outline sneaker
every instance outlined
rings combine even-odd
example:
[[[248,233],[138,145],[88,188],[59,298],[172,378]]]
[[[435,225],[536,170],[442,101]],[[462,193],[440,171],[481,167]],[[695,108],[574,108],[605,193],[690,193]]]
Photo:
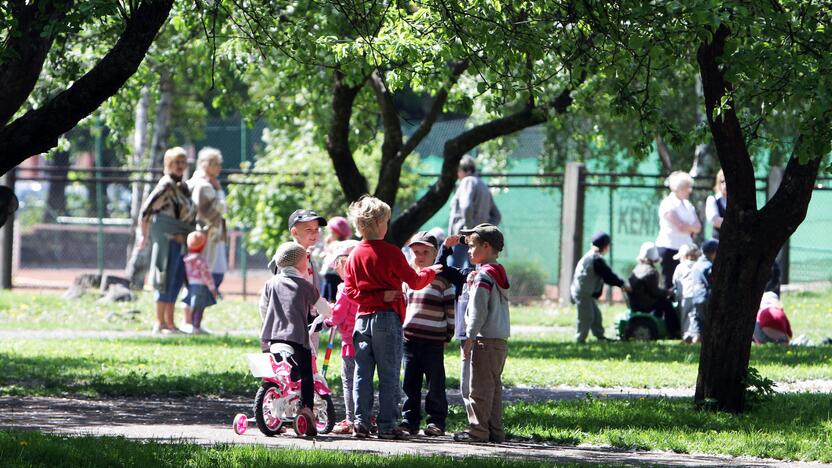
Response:
[[[353,434],[353,423],[345,419],[345,420],[339,422],[333,427],[332,434]]]
[[[455,433],[453,437],[454,441],[458,442],[481,443],[485,443],[489,441],[476,437],[468,432],[459,432]]]
[[[154,324],[151,333],[154,335],[160,335],[162,334],[162,330],[161,326],[157,323],[158,324]]]
[[[196,334],[196,330],[198,329],[191,324],[186,323],[182,325],[180,330],[184,333],[187,334]]]
[[[378,429],[376,416],[372,416],[370,421],[370,425],[369,429],[370,433],[374,434],[378,434]]]
[[[353,426],[353,436],[356,438],[360,438],[362,439],[370,437],[370,432],[369,428],[360,424],[358,424]]]
[[[414,425],[412,425],[406,422],[403,422],[398,425],[397,429],[406,433],[410,435],[418,435],[419,431],[418,426]]]
[[[378,437],[379,439],[390,440],[406,440],[410,438],[410,434],[398,428],[396,428],[388,432],[379,432]]]
[[[429,423],[423,430],[425,435],[434,437],[439,436],[444,436],[445,432],[443,428],[433,423]]]

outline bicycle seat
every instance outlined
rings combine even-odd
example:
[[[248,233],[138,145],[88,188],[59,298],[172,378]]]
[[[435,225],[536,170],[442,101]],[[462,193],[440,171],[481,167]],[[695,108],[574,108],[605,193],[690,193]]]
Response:
[[[291,345],[284,343],[275,343],[270,345],[270,352],[274,354],[280,354],[285,360],[294,354],[294,350]]]

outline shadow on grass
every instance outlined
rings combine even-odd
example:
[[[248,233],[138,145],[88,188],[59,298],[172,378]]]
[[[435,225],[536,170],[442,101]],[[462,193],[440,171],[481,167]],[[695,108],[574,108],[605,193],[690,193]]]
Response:
[[[24,357],[12,354],[0,353],[0,394],[20,396],[27,395],[52,395],[69,394],[89,396],[189,396],[197,395],[228,396],[254,395],[261,381],[250,375],[247,368],[242,370],[184,372],[174,375],[161,374],[149,371],[147,367],[134,364],[126,366],[105,356],[63,357],[59,358],[43,356],[33,357]],[[340,390],[340,378],[336,386]]]
[[[660,398],[621,399],[589,398],[584,400],[554,401],[533,403],[521,402],[505,405],[503,422],[506,428],[518,436],[570,445],[585,443],[597,444],[601,443],[629,449],[666,449],[684,452],[698,450],[714,453],[739,453],[785,458],[832,459],[832,432],[830,416],[832,412],[832,394],[781,394],[745,413],[738,415],[696,409],[691,398],[666,399]],[[465,423],[465,411],[452,411],[449,419],[451,426],[460,427]]]
[[[660,342],[618,342],[577,344],[572,342],[522,339],[509,339],[509,357],[517,359],[529,359],[610,360],[641,362],[678,363],[698,363],[700,349],[698,345],[685,345],[679,342],[664,341]],[[790,347],[767,345],[752,347],[751,364],[793,365],[807,365],[828,366],[832,361],[832,347],[824,346]],[[449,346],[445,356],[458,355],[458,348]]]

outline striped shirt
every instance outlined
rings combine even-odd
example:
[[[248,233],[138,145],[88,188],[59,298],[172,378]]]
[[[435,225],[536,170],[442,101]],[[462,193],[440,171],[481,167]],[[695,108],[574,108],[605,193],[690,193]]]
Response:
[[[454,316],[455,288],[445,277],[437,276],[428,286],[420,290],[406,289],[407,297],[406,317],[403,326],[405,340],[415,340],[445,342],[449,342],[453,336],[454,330]]]

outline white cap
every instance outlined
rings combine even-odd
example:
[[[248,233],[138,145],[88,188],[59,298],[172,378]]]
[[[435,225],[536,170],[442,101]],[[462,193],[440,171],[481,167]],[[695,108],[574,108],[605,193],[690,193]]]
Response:
[[[760,309],[763,309],[771,307],[775,307],[782,308],[778,295],[775,292],[769,291],[764,293],[761,300]]]
[[[332,265],[338,257],[345,256],[349,256],[352,251],[359,243],[359,241],[350,239],[351,240],[337,241],[332,246],[329,255],[326,256],[323,263],[323,269],[324,271]]]
[[[672,258],[676,260],[682,259],[688,256],[693,256],[698,257],[700,253],[699,252],[699,248],[694,244],[683,244],[679,249],[677,253]]]
[[[642,243],[637,259],[640,260],[647,260],[653,262],[659,261],[660,257],[658,251],[653,242],[648,242]]]

